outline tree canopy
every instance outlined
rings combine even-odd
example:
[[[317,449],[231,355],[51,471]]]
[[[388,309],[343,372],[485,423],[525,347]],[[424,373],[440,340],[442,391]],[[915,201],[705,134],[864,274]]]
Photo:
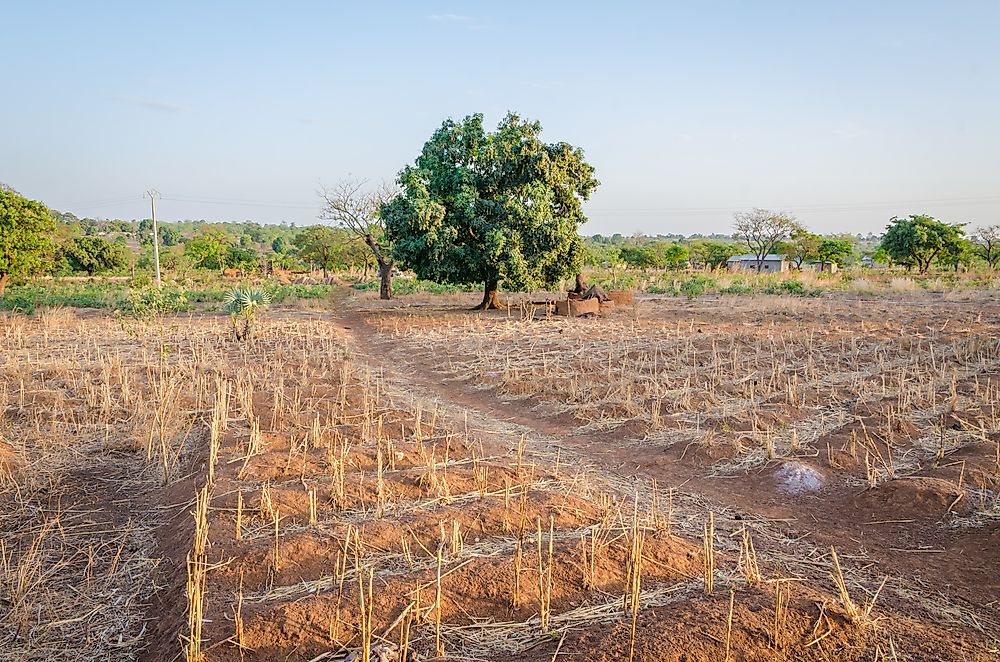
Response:
[[[824,266],[833,263],[842,263],[844,259],[851,255],[854,248],[852,242],[846,239],[833,237],[822,237],[817,245],[816,255]]]
[[[794,217],[787,213],[777,212],[759,208],[735,214],[734,231],[734,237],[745,242],[750,250],[757,258],[758,272],[766,255],[773,252],[780,243],[794,233],[800,231],[800,227]]]
[[[493,133],[484,130],[482,114],[471,115],[460,121],[446,120],[425,144],[414,165],[403,168],[398,179],[402,192],[380,208],[395,259],[422,278],[457,284],[484,283],[484,298],[480,308],[498,307],[497,290],[500,283],[513,290],[552,285],[579,272],[585,250],[577,228],[586,221],[581,205],[599,184],[581,149],[564,142],[546,143],[540,139],[541,123],[527,121],[512,113],[506,116]]]
[[[979,228],[972,239],[976,246],[976,253],[988,264],[991,269],[996,269],[1000,264],[1000,225],[991,225],[985,227]]]
[[[964,235],[963,225],[939,221],[928,215],[911,215],[905,218],[892,217],[880,246],[893,261],[908,268],[917,267],[920,273],[926,273],[933,262],[940,257],[957,251]]]
[[[124,246],[110,242],[100,236],[86,236],[75,237],[62,246],[62,252],[70,267],[75,271],[85,272],[88,276],[121,270],[127,266],[129,261],[128,254]]]
[[[823,238],[819,235],[808,231],[800,227],[794,230],[791,234],[788,250],[788,257],[794,263],[797,268],[801,269],[804,262],[814,260],[819,258],[819,250],[821,242]]]
[[[42,203],[29,200],[7,186],[0,186],[0,296],[11,278],[30,275],[41,271],[54,246],[49,236],[56,226],[46,207]]]
[[[223,229],[208,227],[202,229],[200,233],[185,244],[185,254],[191,261],[194,267],[215,270],[221,270],[227,267],[228,248],[233,243],[231,238]]]
[[[328,270],[335,268],[342,247],[344,243],[337,235],[335,230],[326,226],[314,226],[302,231],[292,242],[299,248],[299,256],[303,259],[316,265],[322,269],[324,278],[328,278]]]
[[[699,267],[703,266],[713,269],[725,266],[729,258],[742,253],[743,247],[733,243],[710,240],[698,240],[691,244],[689,250],[689,257],[693,266]]]

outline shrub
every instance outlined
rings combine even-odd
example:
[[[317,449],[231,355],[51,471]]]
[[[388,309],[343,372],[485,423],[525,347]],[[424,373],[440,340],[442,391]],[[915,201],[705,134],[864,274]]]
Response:
[[[136,324],[148,323],[161,316],[169,313],[182,312],[188,310],[188,303],[183,290],[175,286],[168,286],[161,289],[151,286],[146,287],[130,288],[124,297],[115,302],[113,314],[123,330],[131,335],[136,335]]]
[[[703,294],[707,291],[717,289],[717,281],[711,277],[699,274],[695,274],[683,282],[679,288],[680,292],[690,299]]]
[[[753,287],[741,278],[736,278],[729,285],[720,289],[720,294],[739,295],[743,295],[753,293]]]
[[[823,291],[820,287],[807,287],[801,281],[794,279],[789,279],[770,284],[764,289],[765,294],[778,295],[787,294],[791,295],[817,297],[822,295]]]

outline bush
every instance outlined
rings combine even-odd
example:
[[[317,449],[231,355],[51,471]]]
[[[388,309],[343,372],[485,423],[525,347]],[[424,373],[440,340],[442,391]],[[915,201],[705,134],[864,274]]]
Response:
[[[268,295],[272,303],[280,303],[297,299],[320,299],[328,297],[332,292],[334,287],[330,285],[322,284],[311,285],[307,284],[281,284],[268,282],[261,287]]]
[[[114,307],[115,316],[120,319],[125,318],[136,320],[148,320],[164,314],[189,311],[188,299],[183,289],[176,286],[169,286],[159,289],[153,286],[143,288],[130,288],[124,298],[119,300]]]
[[[764,293],[772,295],[780,295],[784,294],[802,296],[809,296],[814,297],[822,295],[823,291],[820,287],[809,288],[797,279],[789,279],[770,284],[765,288]]]
[[[703,294],[707,291],[717,289],[717,280],[711,277],[698,274],[695,274],[681,284],[679,288],[680,293],[690,299]]]
[[[9,287],[0,301],[0,309],[14,310],[28,314],[34,313],[38,308],[55,307],[94,308],[109,308],[114,306],[116,291],[114,286],[89,283],[65,283],[53,282],[44,286],[32,285]]]
[[[742,279],[738,278],[732,281],[729,285],[720,289],[720,294],[737,295],[743,295],[753,293],[753,287]]]

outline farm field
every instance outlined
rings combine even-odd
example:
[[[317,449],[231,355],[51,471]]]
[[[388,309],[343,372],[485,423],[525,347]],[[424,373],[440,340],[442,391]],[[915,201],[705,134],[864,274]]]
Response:
[[[1000,420],[1000,301],[989,291],[950,297],[900,294],[866,301],[851,296],[644,298],[603,318],[551,318],[518,310],[468,313],[478,294],[417,295],[390,302],[339,292],[333,306],[268,310],[251,344],[233,342],[224,315],[183,313],[129,327],[97,311],[53,310],[0,318],[0,574],[0,659],[319,660],[993,660],[1000,654]]]

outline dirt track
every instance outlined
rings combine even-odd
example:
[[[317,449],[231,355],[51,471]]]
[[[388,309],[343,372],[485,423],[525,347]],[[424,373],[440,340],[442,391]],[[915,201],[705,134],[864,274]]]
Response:
[[[817,492],[790,496],[779,489],[775,475],[780,459],[738,474],[720,475],[710,470],[713,458],[685,447],[658,445],[625,424],[616,430],[593,430],[568,415],[545,415],[544,397],[512,398],[455,365],[456,348],[444,340],[416,343],[409,329],[420,330],[427,324],[462,324],[454,309],[431,306],[410,310],[354,311],[346,319],[356,346],[380,365],[394,381],[439,404],[449,415],[480,421],[481,434],[512,446],[524,434],[535,453],[588,469],[624,489],[645,492],[653,479],[659,487],[676,486],[675,499],[696,509],[716,511],[723,538],[736,532],[749,520],[768,535],[767,552],[795,557],[810,565],[824,561],[832,544],[849,557],[859,576],[890,578],[879,604],[924,623],[934,622],[950,628],[964,649],[962,630],[969,632],[969,654],[980,655],[997,645],[971,643],[986,633],[1000,631],[1000,581],[995,570],[1000,560],[1000,528],[995,521],[978,527],[950,526],[945,522],[957,499],[954,483],[962,457],[984,449],[964,449],[949,463],[926,462],[916,471],[873,490],[834,480]],[[946,313],[927,320],[928,301],[876,302],[873,323],[880,311],[888,315],[890,332],[923,334],[955,323],[976,325],[975,333],[995,334],[1000,326],[1000,306],[988,299],[972,302],[941,302]],[[657,323],[695,325],[699,334],[723,331],[736,317],[726,303],[679,303],[675,300],[644,304]],[[799,310],[793,318],[821,324],[828,318],[857,316],[857,302],[845,301]],[[548,322],[593,327],[584,335],[608,332],[592,319]],[[483,323],[498,326],[521,323],[499,312]],[[919,657],[927,653],[913,650],[908,653]],[[992,373],[979,376],[992,383]],[[386,322],[386,312],[398,321]],[[509,352],[524,351],[515,345]],[[809,319],[819,311],[819,320]]]

